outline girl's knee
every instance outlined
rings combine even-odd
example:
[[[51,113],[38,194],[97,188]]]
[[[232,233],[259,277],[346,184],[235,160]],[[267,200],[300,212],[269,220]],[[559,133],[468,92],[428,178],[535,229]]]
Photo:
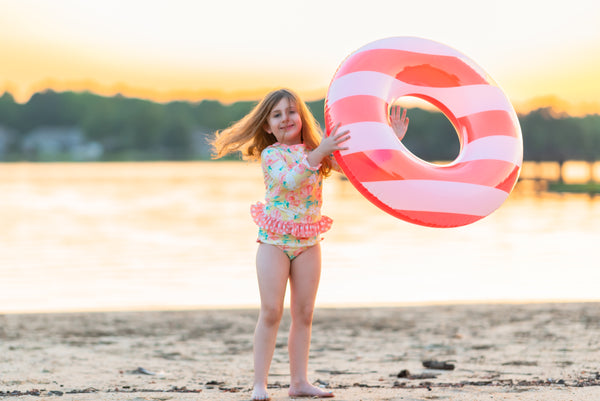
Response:
[[[278,306],[262,305],[260,312],[260,318],[264,323],[265,325],[269,326],[273,326],[278,325],[281,320],[283,313],[283,306]]]
[[[298,324],[305,325],[307,326],[312,325],[314,311],[314,307],[311,305],[304,305],[295,308],[292,312],[292,319],[293,323]]]

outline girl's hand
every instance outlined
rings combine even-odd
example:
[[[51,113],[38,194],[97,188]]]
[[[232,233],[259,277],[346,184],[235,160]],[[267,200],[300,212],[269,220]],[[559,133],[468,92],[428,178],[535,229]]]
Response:
[[[392,127],[395,133],[399,140],[402,140],[407,131],[408,126],[410,118],[406,117],[407,109],[402,109],[402,106],[394,105],[391,110],[390,121]]]
[[[349,131],[347,130],[341,132],[337,132],[342,123],[338,123],[334,128],[331,135],[323,137],[320,144],[308,155],[308,161],[311,166],[317,166],[324,158],[330,156],[334,151],[343,150],[348,150],[348,147],[343,146],[343,143],[350,139]]]

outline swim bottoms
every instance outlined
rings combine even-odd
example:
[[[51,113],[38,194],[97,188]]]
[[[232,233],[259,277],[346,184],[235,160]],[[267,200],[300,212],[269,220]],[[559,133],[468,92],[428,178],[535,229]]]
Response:
[[[299,238],[289,234],[279,234],[268,231],[260,227],[259,229],[257,242],[274,245],[281,249],[288,257],[291,261],[307,249],[315,245],[319,242],[319,236],[317,235],[305,238]]]

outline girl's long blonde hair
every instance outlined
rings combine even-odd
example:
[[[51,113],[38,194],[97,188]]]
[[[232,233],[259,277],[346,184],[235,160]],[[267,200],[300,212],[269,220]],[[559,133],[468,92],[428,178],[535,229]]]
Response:
[[[322,135],[319,125],[305,103],[299,96],[289,89],[279,89],[268,94],[252,111],[239,121],[224,130],[215,133],[215,137],[211,144],[214,148],[213,159],[220,158],[228,154],[240,151],[244,159],[259,160],[262,151],[267,147],[277,142],[275,135],[265,132],[265,127],[270,112],[282,99],[286,98],[297,107],[302,123],[301,140],[309,150],[313,150],[319,145]],[[322,160],[320,171],[324,176],[328,175],[332,166],[330,157],[326,157]]]

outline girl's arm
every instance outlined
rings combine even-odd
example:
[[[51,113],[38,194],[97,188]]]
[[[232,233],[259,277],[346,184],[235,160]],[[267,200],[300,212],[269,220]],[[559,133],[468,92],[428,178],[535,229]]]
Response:
[[[271,177],[287,190],[295,190],[302,182],[308,178],[318,170],[318,166],[314,167],[310,166],[306,158],[294,166],[290,168],[280,150],[271,148],[267,148],[262,152],[261,159],[262,167]]]
[[[344,174],[336,160],[332,155],[333,151],[338,150],[346,150],[349,148],[339,146],[350,138],[349,131],[347,130],[338,134],[337,131],[342,124],[338,123],[330,136],[323,138],[320,145],[309,154],[308,161],[310,165],[318,167],[324,157],[330,157],[332,162],[332,170]],[[407,131],[409,119],[406,115],[408,110],[396,105],[394,105],[391,110],[390,121],[392,127],[399,140],[402,140]]]
[[[347,150],[347,148],[341,145],[350,138],[349,131],[347,130],[339,133],[337,132],[341,124],[339,122],[335,127],[330,135],[322,138],[321,143],[313,150],[309,153],[307,159],[310,166],[318,167],[323,159],[331,155],[335,150]]]

